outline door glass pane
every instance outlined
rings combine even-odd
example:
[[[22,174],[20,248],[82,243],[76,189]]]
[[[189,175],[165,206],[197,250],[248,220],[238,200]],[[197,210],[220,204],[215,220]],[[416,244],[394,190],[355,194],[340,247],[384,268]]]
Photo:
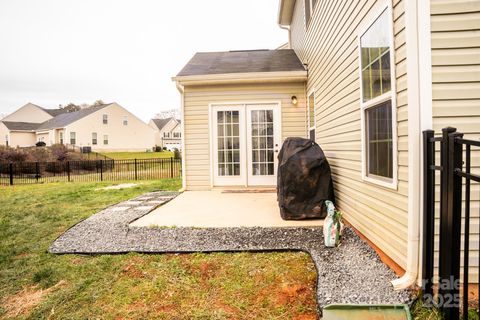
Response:
[[[240,138],[239,134],[240,130],[239,117],[239,111],[217,111],[217,117],[218,155],[218,172],[219,176],[239,176],[241,171],[240,162]]]
[[[273,110],[252,110],[250,115],[252,124],[251,130],[252,160],[252,175],[256,176],[259,175],[274,175],[274,136],[273,123],[274,119]]]

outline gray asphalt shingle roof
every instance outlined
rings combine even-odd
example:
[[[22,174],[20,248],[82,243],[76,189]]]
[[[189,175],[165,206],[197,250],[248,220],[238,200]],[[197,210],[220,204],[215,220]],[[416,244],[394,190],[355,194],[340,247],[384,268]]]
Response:
[[[282,49],[280,50],[261,50],[217,52],[196,53],[192,58],[178,74],[177,76],[205,75],[214,74],[245,73],[289,71],[306,71],[293,49]]]
[[[159,130],[160,130],[172,119],[174,118],[170,117],[169,118],[163,119],[152,119],[152,120]]]
[[[43,110],[49,114],[53,117],[57,116],[64,113],[67,113],[67,110],[62,109],[58,108],[60,109],[48,109],[42,108],[42,110]]]
[[[36,130],[47,130],[57,128],[62,128],[89,115],[106,107],[112,104],[105,104],[103,105],[95,106],[84,109],[74,112],[69,112],[60,114],[53,118],[41,124]]]
[[[0,121],[1,122],[10,130],[15,131],[34,131],[42,124],[36,123],[22,122],[4,121]]]

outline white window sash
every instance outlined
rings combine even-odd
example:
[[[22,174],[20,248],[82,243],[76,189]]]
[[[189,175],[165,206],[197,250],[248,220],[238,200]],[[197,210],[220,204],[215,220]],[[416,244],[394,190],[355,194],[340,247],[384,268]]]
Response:
[[[362,180],[383,187],[396,190],[398,189],[398,147],[397,124],[396,90],[395,59],[394,32],[393,27],[392,6],[390,1],[384,1],[384,4],[378,7],[368,18],[358,34],[358,51],[360,91],[361,123],[361,148],[362,170]],[[390,76],[391,82],[390,91],[365,102],[363,100],[362,58],[361,45],[361,38],[366,32],[381,15],[386,10],[388,15],[390,38],[389,48],[390,62]],[[392,178],[390,178],[368,174],[367,151],[367,144],[366,111],[370,108],[390,100],[391,101],[392,127]]]

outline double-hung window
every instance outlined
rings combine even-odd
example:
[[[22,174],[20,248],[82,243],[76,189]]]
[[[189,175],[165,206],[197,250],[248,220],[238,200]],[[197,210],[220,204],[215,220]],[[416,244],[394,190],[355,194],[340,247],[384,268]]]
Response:
[[[123,121],[123,125],[126,126],[128,125],[128,117],[126,116],[124,116]]]
[[[97,134],[98,133],[94,132],[92,134],[92,145],[97,145]]]
[[[108,135],[104,135],[103,138],[103,143],[104,145],[108,145],[109,143],[109,139]]]
[[[375,19],[360,36],[359,42],[360,48],[361,99],[363,138],[362,153],[363,179],[391,188],[396,188],[396,130],[395,103],[394,80],[394,67],[392,41],[391,10],[386,8]]]
[[[72,145],[76,145],[76,132],[70,132],[70,144]]]
[[[108,115],[107,114],[103,114],[102,120],[103,118],[103,124],[108,124]]]

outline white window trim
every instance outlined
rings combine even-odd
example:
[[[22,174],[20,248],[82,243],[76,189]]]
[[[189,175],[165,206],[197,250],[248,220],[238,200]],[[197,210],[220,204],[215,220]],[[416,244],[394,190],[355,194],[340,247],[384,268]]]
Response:
[[[279,121],[278,126],[280,140],[279,147],[283,144],[284,139],[283,135],[283,131],[282,106],[282,101],[278,100],[247,100],[243,101],[229,101],[221,102],[209,103],[208,107],[209,111],[209,147],[210,151],[209,155],[210,169],[210,187],[213,188],[215,187],[214,180],[214,173],[215,167],[213,158],[216,151],[214,147],[213,139],[215,139],[215,128],[213,126],[214,123],[213,110],[216,106],[243,106],[245,109],[247,105],[252,105],[271,104],[278,105],[279,111],[280,109],[278,120]],[[244,177],[243,185],[248,188],[248,181]],[[246,126],[247,124],[245,119],[245,125],[241,126],[242,130],[246,130]],[[245,169],[248,164],[245,159]]]
[[[387,188],[397,190],[398,188],[398,146],[397,123],[396,89],[395,58],[394,32],[393,27],[393,13],[391,1],[382,1],[380,5],[367,16],[359,31],[357,39],[358,47],[358,58],[359,64],[358,68],[359,72],[361,117],[361,149],[362,171],[362,180],[367,182]],[[391,88],[390,92],[381,95],[363,103],[363,86],[362,75],[361,52],[361,37],[366,32],[385,10],[387,10],[390,34],[390,66]],[[388,100],[391,100],[392,116],[392,179],[381,177],[376,178],[367,175],[367,157],[366,153],[367,147],[365,121],[365,116],[366,110]]]
[[[307,123],[307,137],[309,140],[310,136],[310,132],[312,129],[315,130],[315,140],[317,140],[316,129],[316,124],[317,126],[316,119],[316,112],[315,107],[316,103],[315,92],[316,92],[315,88],[313,88],[308,92],[307,97]],[[314,127],[310,127],[310,97],[313,93],[313,110],[314,116],[313,123]]]

